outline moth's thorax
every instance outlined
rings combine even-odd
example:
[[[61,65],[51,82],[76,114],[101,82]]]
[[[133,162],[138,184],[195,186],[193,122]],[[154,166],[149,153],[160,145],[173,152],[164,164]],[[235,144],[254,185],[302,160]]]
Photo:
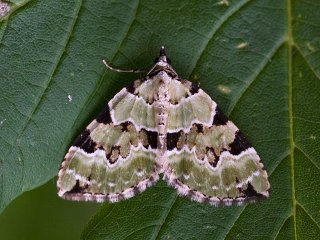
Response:
[[[170,98],[169,93],[169,85],[172,80],[172,77],[168,75],[169,74],[165,71],[161,71],[155,75],[152,79],[156,84],[157,82],[158,89],[154,92],[156,118],[156,122],[158,134],[158,145],[159,155],[163,155],[166,150],[166,139],[167,131],[168,109],[170,104],[169,101]]]
[[[168,84],[173,80],[173,77],[170,76],[167,72],[168,71],[162,70],[164,71],[159,71],[157,74],[152,77],[152,80],[155,81],[159,82],[159,84],[163,83]]]
[[[166,59],[162,59],[164,60],[160,60],[155,64],[163,67],[165,67],[169,65],[166,61]]]
[[[152,68],[148,73],[147,76],[151,77],[150,78],[159,74],[162,72],[166,72],[168,76],[171,76],[173,78],[177,76],[178,76],[174,69],[171,66],[164,58],[164,60],[160,59]]]

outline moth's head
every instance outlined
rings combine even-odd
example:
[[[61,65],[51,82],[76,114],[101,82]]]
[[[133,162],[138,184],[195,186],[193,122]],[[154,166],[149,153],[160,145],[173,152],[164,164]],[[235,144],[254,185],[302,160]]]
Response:
[[[171,64],[171,60],[166,56],[166,51],[164,46],[162,46],[160,50],[160,54],[159,57],[155,58],[154,63],[156,64],[162,62],[170,65]]]
[[[149,77],[157,74],[162,71],[164,71],[172,77],[176,77],[177,75],[177,74],[171,66],[171,60],[166,56],[166,52],[164,46],[162,46],[160,50],[160,54],[159,57],[155,59],[155,64],[148,74]]]

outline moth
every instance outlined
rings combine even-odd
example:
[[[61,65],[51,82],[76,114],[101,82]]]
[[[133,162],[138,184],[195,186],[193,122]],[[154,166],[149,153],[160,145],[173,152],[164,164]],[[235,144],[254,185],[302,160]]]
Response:
[[[185,196],[197,202],[206,202],[215,206],[228,205],[240,205],[247,202],[252,202],[259,198],[268,198],[270,186],[267,173],[257,153],[242,133],[223,113],[214,101],[196,84],[181,78],[172,67],[163,46],[154,65],[144,78],[136,80],[116,94],[108,103],[102,111],[86,128],[75,141],[64,158],[59,171],[57,184],[59,196],[65,199],[78,201],[115,202],[132,197],[144,191],[158,181],[160,173],[168,184],[176,189],[179,195]]]

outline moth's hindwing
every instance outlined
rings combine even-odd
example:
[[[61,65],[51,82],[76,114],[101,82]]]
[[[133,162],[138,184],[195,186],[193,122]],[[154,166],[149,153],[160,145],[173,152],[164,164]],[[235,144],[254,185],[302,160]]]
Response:
[[[200,202],[208,202],[214,205],[230,205],[234,204],[239,205],[245,202],[253,201],[258,198],[263,198],[268,197],[269,184],[268,177],[260,158],[253,147],[249,143],[241,132],[221,111],[215,102],[201,89],[193,90],[193,95],[181,99],[175,108],[180,109],[179,105],[184,106],[192,106],[188,108],[182,107],[179,117],[180,126],[175,123],[178,121],[171,121],[173,126],[167,134],[167,152],[168,164],[164,172],[164,176],[168,184],[176,188],[179,194]],[[192,83],[184,80],[183,85],[191,90]],[[188,114],[195,116],[191,122],[188,118]]]

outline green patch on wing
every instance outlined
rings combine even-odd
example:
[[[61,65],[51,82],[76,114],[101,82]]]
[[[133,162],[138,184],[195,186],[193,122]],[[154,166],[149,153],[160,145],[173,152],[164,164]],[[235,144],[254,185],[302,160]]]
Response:
[[[204,160],[198,160],[193,152],[182,151],[178,153],[169,156],[169,168],[178,180],[189,188],[200,192],[209,197],[228,198],[246,197],[246,192],[249,183],[251,184],[257,193],[262,193],[268,190],[268,183],[265,172],[257,161],[259,161],[259,157],[252,148],[238,156],[226,155],[220,158],[219,163],[215,169]]]
[[[204,124],[208,126],[212,124],[213,113],[215,109],[216,105],[207,94],[202,91],[199,93],[191,96],[187,98],[183,98],[177,105],[172,105],[168,110],[168,131],[176,131],[182,129],[189,129],[193,123],[200,123]]]
[[[149,104],[142,98],[136,96],[124,90],[116,95],[112,101],[111,106],[113,117],[116,122],[121,122],[130,121],[134,123],[138,126],[142,126],[146,128],[156,129],[155,112],[154,106]]]
[[[135,186],[141,181],[150,177],[155,172],[155,154],[149,151],[149,152],[142,149],[132,150],[128,159],[121,161],[121,164],[116,164],[113,166],[106,163],[106,159],[102,150],[97,150],[94,154],[89,154],[79,149],[73,153],[65,172],[61,178],[61,189],[67,192],[72,190],[76,185],[78,179],[79,183],[79,187],[83,189],[83,192],[87,192],[95,194],[101,194],[120,193],[129,188]]]
[[[120,126],[113,126],[113,124],[106,124],[100,123],[90,134],[91,139],[99,146],[101,146],[105,151],[107,156],[111,155],[109,161],[113,162],[117,160],[120,154],[123,158],[124,157],[128,156],[130,152],[130,148],[132,145],[136,147],[139,141],[139,134],[131,123],[127,126],[118,125]]]
[[[190,149],[196,146],[196,153],[198,158],[203,158],[206,153],[208,148],[211,148],[218,157],[223,150],[230,150],[229,144],[233,142],[235,138],[235,134],[238,129],[230,120],[226,125],[215,126],[209,127],[211,128],[206,127],[202,127],[201,131],[200,133],[197,126],[193,126],[187,136],[186,143],[189,148]]]

